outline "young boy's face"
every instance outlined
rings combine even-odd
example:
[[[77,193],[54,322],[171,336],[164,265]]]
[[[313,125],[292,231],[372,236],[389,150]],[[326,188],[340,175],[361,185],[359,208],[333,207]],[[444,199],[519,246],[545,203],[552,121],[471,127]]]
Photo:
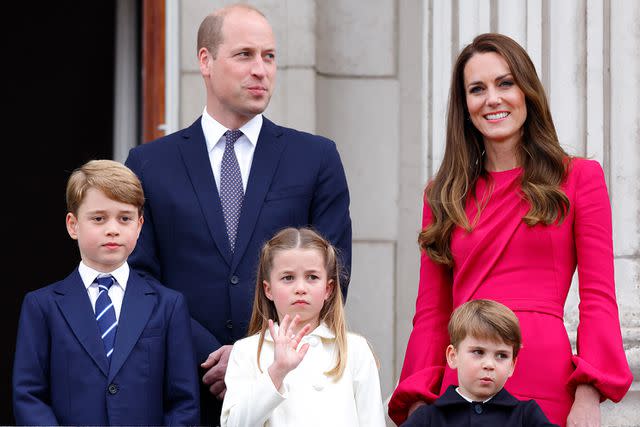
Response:
[[[89,267],[102,272],[110,272],[122,265],[134,249],[143,223],[143,219],[135,206],[110,199],[101,190],[91,188],[86,191],[85,197],[78,209],[77,216],[68,212],[66,219],[67,230],[72,239],[78,240],[78,245],[83,262]]]
[[[451,345],[446,349],[447,361],[450,367],[457,370],[460,392],[473,401],[484,401],[500,391],[509,377],[514,373],[515,361],[513,357],[513,347],[501,341],[497,342],[486,339],[479,339],[468,336],[459,344],[457,349]]]

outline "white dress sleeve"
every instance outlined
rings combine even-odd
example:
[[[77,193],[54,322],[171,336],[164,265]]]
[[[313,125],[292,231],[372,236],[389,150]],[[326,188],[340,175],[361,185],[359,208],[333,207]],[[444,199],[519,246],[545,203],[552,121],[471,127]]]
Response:
[[[386,425],[383,406],[380,387],[379,373],[376,361],[371,349],[366,339],[363,337],[351,334],[352,338],[349,343],[350,348],[349,353],[353,359],[351,364],[353,371],[353,387],[359,426],[364,427],[384,427]]]
[[[230,354],[225,379],[227,389],[221,410],[221,427],[263,426],[266,421],[271,415],[274,409],[284,402],[288,393],[287,387],[284,383],[280,391],[276,389],[267,371],[268,366],[261,366],[263,373],[258,370],[256,358],[257,348],[256,349],[257,340],[252,340],[252,336],[235,343]]]

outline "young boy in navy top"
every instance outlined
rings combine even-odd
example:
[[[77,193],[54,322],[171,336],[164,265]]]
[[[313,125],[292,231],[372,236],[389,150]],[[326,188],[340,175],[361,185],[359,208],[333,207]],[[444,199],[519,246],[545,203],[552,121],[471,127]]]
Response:
[[[458,386],[451,386],[432,404],[418,407],[401,427],[478,426],[534,427],[553,426],[534,400],[520,401],[507,392],[503,387],[507,379],[513,374],[519,350],[521,346],[521,336],[518,319],[508,307],[491,300],[473,300],[462,305],[453,312],[448,327],[450,343],[446,351],[447,364],[453,369],[457,370]]]
[[[68,181],[66,194],[68,213],[66,219],[67,230],[72,239],[77,240],[81,259],[78,267],[65,279],[27,294],[23,301],[18,330],[13,376],[13,404],[17,425],[193,425],[199,423],[198,381],[187,307],[181,294],[169,289],[129,268],[127,258],[134,248],[143,223],[144,193],[140,182],[132,171],[118,162],[107,160],[92,160],[73,172]]]

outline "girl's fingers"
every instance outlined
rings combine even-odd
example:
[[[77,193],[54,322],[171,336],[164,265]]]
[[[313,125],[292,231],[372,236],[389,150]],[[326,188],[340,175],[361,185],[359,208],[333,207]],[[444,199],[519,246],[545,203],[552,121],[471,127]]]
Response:
[[[300,358],[300,360],[302,360],[306,354],[309,348],[309,343],[304,343],[306,344],[303,344],[298,352],[298,354]]]
[[[284,336],[288,335],[287,334],[288,326],[290,322],[290,316],[287,314],[285,314],[280,325],[279,330],[279,335]]]
[[[291,323],[288,328],[287,331],[288,336],[292,339],[295,338],[294,331],[296,326],[299,321],[300,316],[297,314],[296,314],[291,322]]]

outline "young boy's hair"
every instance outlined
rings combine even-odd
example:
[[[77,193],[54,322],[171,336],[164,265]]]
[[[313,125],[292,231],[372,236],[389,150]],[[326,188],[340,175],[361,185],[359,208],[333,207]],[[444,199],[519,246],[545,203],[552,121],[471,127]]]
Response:
[[[451,345],[457,349],[459,344],[468,336],[480,339],[488,339],[494,341],[501,341],[513,347],[513,358],[516,358],[521,347],[521,333],[518,318],[509,308],[502,304],[492,300],[480,299],[467,302],[458,307],[453,313],[448,324],[448,329]]]
[[[73,171],[67,183],[66,194],[67,211],[77,215],[77,211],[85,196],[88,189],[93,188],[100,190],[110,199],[135,206],[138,210],[139,216],[143,214],[144,198],[143,188],[140,181],[133,171],[121,163],[110,160],[91,160]]]
[[[333,291],[324,303],[319,315],[320,321],[324,321],[335,334],[337,347],[336,364],[332,369],[324,374],[336,379],[340,378],[345,369],[347,352],[346,325],[340,283],[340,262],[335,248],[328,241],[315,231],[309,228],[303,227],[299,228],[289,227],[278,232],[268,241],[263,246],[260,255],[252,314],[247,335],[260,334],[257,356],[258,367],[260,368],[260,355],[269,319],[280,321],[274,302],[268,299],[265,293],[263,282],[270,281],[270,275],[275,255],[279,252],[292,249],[316,249],[323,255],[325,267],[327,274],[327,281],[332,280],[334,285]]]

